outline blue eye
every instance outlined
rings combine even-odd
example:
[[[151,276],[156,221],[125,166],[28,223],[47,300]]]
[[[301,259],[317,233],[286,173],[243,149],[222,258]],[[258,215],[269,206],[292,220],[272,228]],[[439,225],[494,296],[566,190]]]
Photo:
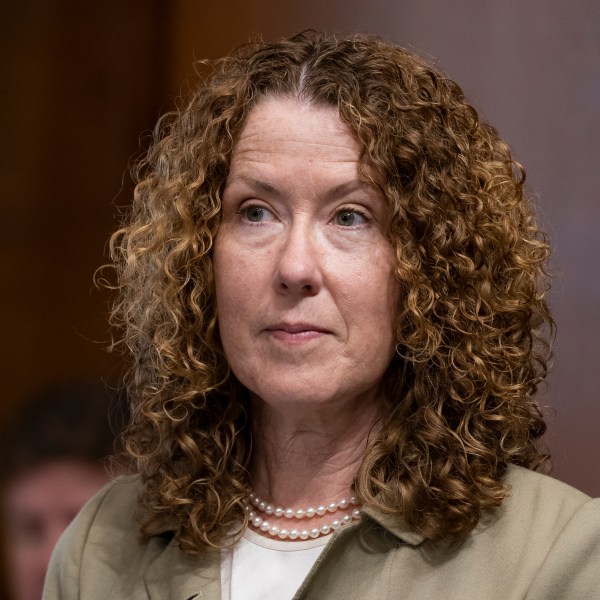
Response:
[[[246,208],[242,209],[241,213],[245,216],[248,221],[255,222],[269,221],[273,219],[273,216],[269,210],[260,206],[253,205]]]
[[[349,227],[366,224],[367,220],[363,215],[356,211],[347,209],[348,210],[343,210],[337,213],[335,219],[336,224],[347,227]]]

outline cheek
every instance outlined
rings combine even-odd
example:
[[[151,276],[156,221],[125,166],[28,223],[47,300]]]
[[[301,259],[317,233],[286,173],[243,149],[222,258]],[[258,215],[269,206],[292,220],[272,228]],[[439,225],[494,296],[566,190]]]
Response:
[[[236,292],[236,280],[235,273],[230,273],[227,269],[223,269],[218,265],[215,274],[215,289],[216,295],[217,317],[221,339],[226,352],[231,332],[237,328],[236,320],[239,318],[240,308],[240,299],[243,298],[243,292],[239,291]]]
[[[270,291],[272,284],[273,265],[275,261],[273,253],[269,248],[252,248],[240,241],[238,232],[224,225],[215,241],[213,260],[213,270],[215,285],[216,300],[220,318],[229,319],[236,317],[235,313],[245,308],[249,310],[255,307]]]
[[[242,269],[239,256],[223,238],[224,234],[219,234],[215,243],[213,262],[213,268],[216,298],[219,316],[225,317],[230,312],[230,308],[242,295],[243,290],[238,289],[243,285],[243,280],[240,281],[240,272]]]
[[[240,341],[240,334],[246,330],[257,303],[260,298],[256,282],[256,278],[252,273],[252,266],[247,264],[247,257],[227,243],[215,245],[214,262],[214,275],[218,322],[221,339],[225,352],[229,356],[230,352],[235,350]]]
[[[354,286],[353,295],[367,311],[376,319],[386,322],[391,322],[395,320],[401,295],[401,286],[394,274],[395,268],[395,257],[391,247],[387,242],[374,249],[359,263],[355,263],[356,267],[349,275],[349,286]]]
[[[395,263],[389,251],[380,256],[381,262],[371,270],[369,281],[363,289],[365,294],[362,298],[363,307],[367,310],[364,318],[371,323],[371,334],[372,340],[377,339],[382,349],[389,347],[391,353],[395,344],[395,333],[398,316],[400,312],[401,294],[401,286],[394,274]]]

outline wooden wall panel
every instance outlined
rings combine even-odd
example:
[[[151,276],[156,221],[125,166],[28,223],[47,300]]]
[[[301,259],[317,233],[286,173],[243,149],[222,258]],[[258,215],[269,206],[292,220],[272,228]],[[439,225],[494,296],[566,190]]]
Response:
[[[4,401],[0,405],[0,418],[6,418],[16,404],[32,390],[45,383],[86,376],[109,378],[120,369],[120,360],[104,351],[108,337],[106,318],[108,296],[93,290],[92,275],[106,259],[106,239],[115,227],[116,203],[128,203],[127,163],[137,150],[140,133],[154,124],[164,97],[164,55],[165,20],[161,1],[83,3],[72,0],[32,1],[5,3],[0,54],[3,58],[3,134],[0,173],[3,196],[0,219],[1,342],[0,349]]]

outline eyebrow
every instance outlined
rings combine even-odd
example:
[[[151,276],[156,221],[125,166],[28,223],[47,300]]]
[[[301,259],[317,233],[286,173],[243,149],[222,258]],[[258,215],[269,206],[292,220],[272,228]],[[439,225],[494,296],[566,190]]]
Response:
[[[243,175],[239,175],[227,181],[225,187],[240,181],[245,184],[254,189],[273,195],[279,196],[282,194],[278,188],[267,182]]]
[[[325,200],[334,200],[347,195],[352,192],[364,189],[369,190],[373,187],[368,183],[359,179],[353,179],[337,185],[326,191],[324,196]],[[256,190],[276,196],[283,196],[282,192],[275,186],[270,183],[244,175],[239,175],[226,182],[226,187],[234,183],[238,180]]]
[[[366,190],[371,190],[373,186],[362,180],[358,179],[354,179],[335,186],[326,192],[325,196],[327,200],[334,200],[347,195],[355,191]]]

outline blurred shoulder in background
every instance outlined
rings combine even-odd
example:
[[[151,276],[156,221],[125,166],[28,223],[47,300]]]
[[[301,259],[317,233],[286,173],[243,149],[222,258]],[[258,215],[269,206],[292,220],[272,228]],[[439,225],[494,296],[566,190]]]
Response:
[[[126,421],[127,408],[124,396],[100,382],[77,382],[41,389],[26,402],[15,418],[4,427],[0,441],[2,471],[0,475],[0,512],[6,590],[2,595],[14,600],[39,600],[50,555],[57,539],[85,502],[110,479],[111,471],[108,458],[118,451],[118,434]]]

